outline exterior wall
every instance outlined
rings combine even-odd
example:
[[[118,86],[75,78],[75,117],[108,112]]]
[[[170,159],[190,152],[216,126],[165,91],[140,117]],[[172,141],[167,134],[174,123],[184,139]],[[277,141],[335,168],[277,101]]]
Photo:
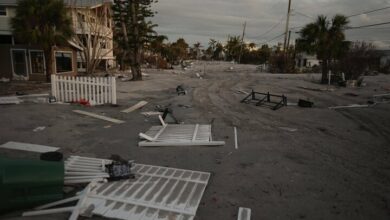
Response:
[[[11,6],[6,6],[7,14],[7,16],[0,16],[0,35],[12,35],[12,29],[10,23],[11,18],[14,16],[15,16],[15,7]]]
[[[98,44],[100,47],[100,42],[106,41],[106,48],[98,48],[102,51],[98,54],[95,54],[96,59],[100,59],[104,62],[111,66],[114,64],[115,58],[113,52],[113,32],[112,27],[113,23],[111,15],[112,14],[110,2],[96,7],[69,8],[69,15],[71,16],[73,23],[73,28],[76,34],[83,36],[81,38],[88,38],[90,41],[95,36],[101,35],[102,39]],[[86,49],[86,46],[80,45],[80,42],[77,43],[77,39],[74,40],[74,43]],[[93,53],[91,48],[89,48],[89,53],[91,57]],[[83,55],[83,51],[79,55],[79,62],[81,62],[81,56]],[[99,35],[94,35],[94,32],[99,32]],[[79,69],[82,70],[82,68]]]
[[[25,51],[26,70],[27,72],[28,80],[37,81],[42,81],[46,80],[46,75],[44,74],[32,74],[32,70],[30,52],[33,51],[41,51],[43,52],[40,48],[35,46],[21,45],[0,45],[0,52],[2,59],[0,59],[0,78],[4,78],[12,80],[21,80],[14,74],[13,65],[12,55],[11,51],[14,50],[21,50]]]

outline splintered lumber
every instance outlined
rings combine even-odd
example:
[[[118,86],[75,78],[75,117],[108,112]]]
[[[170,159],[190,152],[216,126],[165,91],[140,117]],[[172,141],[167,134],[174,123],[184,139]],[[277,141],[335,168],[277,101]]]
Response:
[[[125,123],[125,121],[120,120],[104,116],[103,116],[96,114],[84,111],[78,110],[73,110],[73,112],[84,115],[95,118],[107,121],[118,124]]]
[[[247,208],[240,207],[239,209],[238,218],[236,219],[241,220],[250,220],[251,218],[251,209]]]
[[[26,143],[14,142],[10,141],[12,142],[8,142],[2,145],[0,145],[0,148],[15,150],[18,150],[27,151],[40,153],[53,152],[58,150],[60,148],[47,146],[41,145],[32,144]]]
[[[125,113],[129,113],[134,111],[145,106],[145,105],[149,103],[145,101],[141,101],[139,102],[135,105],[129,108],[122,111],[121,112]]]

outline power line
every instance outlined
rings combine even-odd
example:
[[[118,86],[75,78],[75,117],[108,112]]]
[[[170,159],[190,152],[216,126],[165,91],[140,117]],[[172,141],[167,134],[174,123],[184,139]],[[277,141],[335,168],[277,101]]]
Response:
[[[314,20],[315,18],[311,16],[305,14],[295,10],[292,10],[292,12],[307,18],[312,19]]]
[[[390,22],[381,22],[383,23],[378,23],[374,24],[366,25],[354,27],[349,27],[345,28],[346,30],[353,29],[357,29],[369,27],[378,26],[388,24],[390,24]]]
[[[386,7],[373,10],[362,12],[357,14],[353,14],[346,17],[348,18],[353,17],[365,14],[367,14],[375,12],[384,10],[389,9],[390,9],[390,6]]]
[[[285,17],[282,17],[280,21],[276,24],[270,28],[270,29],[263,33],[257,36],[253,37],[254,38],[259,38],[266,35],[271,32],[277,27],[284,21]]]

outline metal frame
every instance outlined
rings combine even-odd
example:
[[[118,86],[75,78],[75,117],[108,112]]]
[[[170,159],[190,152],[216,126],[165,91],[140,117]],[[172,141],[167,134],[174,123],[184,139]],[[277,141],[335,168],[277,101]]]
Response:
[[[273,105],[267,105],[273,110],[277,110],[283,107],[283,106],[287,106],[287,97],[283,95],[276,95],[268,93],[265,93],[255,92],[253,89],[250,94],[243,99],[242,98],[241,103],[256,103],[256,106],[260,106],[268,104],[266,103],[275,104]],[[272,97],[280,98],[280,100],[276,101],[272,101],[271,98]],[[258,95],[262,95],[265,97],[259,98],[256,97],[257,93]]]

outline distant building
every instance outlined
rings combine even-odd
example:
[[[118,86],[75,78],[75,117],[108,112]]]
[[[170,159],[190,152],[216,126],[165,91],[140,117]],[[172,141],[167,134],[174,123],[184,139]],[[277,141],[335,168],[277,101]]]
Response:
[[[21,80],[44,81],[46,78],[45,56],[42,49],[36,45],[28,45],[17,42],[12,33],[12,29],[10,23],[11,18],[15,16],[15,12],[17,5],[17,0],[1,0],[0,3],[0,67],[0,79]],[[73,22],[73,27],[76,34],[80,35],[84,34],[90,36],[94,33],[79,29],[81,23],[79,19],[85,19],[84,15],[89,15],[100,16],[99,12],[108,11],[104,13],[106,19],[104,25],[107,32],[101,39],[100,45],[104,55],[100,58],[104,61],[101,63],[104,69],[114,64],[115,58],[112,51],[113,45],[112,22],[111,13],[110,13],[112,1],[102,0],[64,0]],[[66,75],[77,75],[78,69],[82,70],[85,63],[81,57],[82,45],[74,39],[71,39],[67,47],[54,47],[52,54],[54,62],[52,73]],[[89,10],[93,10],[93,13],[85,13]]]
[[[296,68],[302,71],[302,70],[312,68],[315,66],[319,66],[320,65],[320,61],[317,59],[316,55],[310,55],[304,52],[302,52],[296,54],[295,59]]]

